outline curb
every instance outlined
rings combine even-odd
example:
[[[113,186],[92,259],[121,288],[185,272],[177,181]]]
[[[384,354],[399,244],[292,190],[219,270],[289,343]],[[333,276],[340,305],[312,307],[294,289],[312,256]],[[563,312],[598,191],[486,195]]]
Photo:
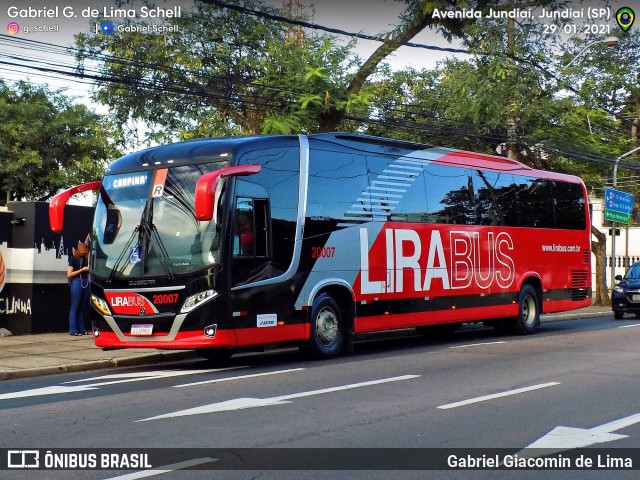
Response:
[[[147,365],[184,360],[196,359],[201,357],[197,353],[190,351],[181,351],[179,352],[162,352],[144,355],[93,361],[46,367],[35,368],[11,371],[7,372],[0,372],[0,381],[5,380],[69,373],[106,369],[116,367],[123,367]]]
[[[605,316],[609,316],[613,317],[613,313],[612,310],[608,310],[604,311],[590,312],[585,312],[578,314],[574,312],[566,313],[559,313],[541,314],[541,321],[550,322],[584,318],[586,317]]]

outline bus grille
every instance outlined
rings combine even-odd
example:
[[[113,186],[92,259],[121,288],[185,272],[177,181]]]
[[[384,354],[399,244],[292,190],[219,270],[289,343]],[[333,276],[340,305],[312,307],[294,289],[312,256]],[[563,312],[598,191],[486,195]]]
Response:
[[[587,296],[587,289],[588,271],[584,270],[579,271],[572,271],[571,293],[571,297],[572,301],[577,301],[584,300]]]
[[[591,258],[590,251],[588,250],[583,250],[583,259],[585,264],[590,264],[590,256]]]

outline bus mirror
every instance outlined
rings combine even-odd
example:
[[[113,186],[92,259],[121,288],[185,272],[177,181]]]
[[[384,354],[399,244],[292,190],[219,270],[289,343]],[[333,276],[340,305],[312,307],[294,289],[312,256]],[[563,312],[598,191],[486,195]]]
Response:
[[[222,179],[226,177],[252,175],[260,172],[261,166],[257,164],[244,165],[228,167],[203,175],[197,182],[195,190],[195,212],[196,220],[201,221],[209,221],[217,215],[216,211],[223,184]]]
[[[49,207],[49,218],[51,230],[55,233],[61,233],[63,228],[64,214],[64,209],[71,196],[86,191],[97,190],[101,187],[102,181],[94,181],[73,187],[56,195],[51,199]]]

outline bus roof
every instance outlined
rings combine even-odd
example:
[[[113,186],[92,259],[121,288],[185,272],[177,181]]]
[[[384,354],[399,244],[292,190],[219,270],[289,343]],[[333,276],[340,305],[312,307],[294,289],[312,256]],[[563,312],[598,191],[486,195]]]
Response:
[[[393,139],[350,133],[333,132],[307,135],[309,139],[314,139],[347,148],[365,152],[404,155],[410,157],[413,151],[419,157],[419,152],[429,150],[431,159],[436,154],[436,158],[432,163],[469,168],[477,168],[503,172],[508,171],[524,175],[581,184],[579,177],[547,171],[537,170],[515,160],[499,156],[435,146]],[[227,157],[232,158],[242,151],[270,147],[290,145],[294,142],[298,143],[298,135],[258,135],[254,136],[238,136],[201,139],[175,143],[153,147],[128,154],[114,161],[106,170],[106,174],[122,173],[157,168],[161,166],[176,165],[220,161]]]
[[[280,142],[285,143],[297,142],[297,136],[285,135],[266,135],[264,136],[241,136],[200,139],[157,146],[125,155],[111,163],[106,170],[106,174],[123,173],[157,168],[161,166],[171,166],[224,160],[228,157],[233,158],[239,149],[248,148],[260,148],[266,145],[275,146]]]

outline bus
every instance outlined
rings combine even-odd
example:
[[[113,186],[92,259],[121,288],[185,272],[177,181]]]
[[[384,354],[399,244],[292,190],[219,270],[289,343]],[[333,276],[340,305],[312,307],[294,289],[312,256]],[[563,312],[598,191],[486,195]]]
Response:
[[[591,305],[590,218],[585,186],[579,177],[537,170],[508,158],[350,133],[325,133],[305,135],[272,135],[204,139],[159,146],[123,156],[108,167],[102,180],[76,186],[55,196],[50,203],[51,229],[62,231],[65,203],[76,192],[98,190],[90,247],[91,310],[95,345],[105,348],[197,349],[204,358],[221,359],[238,350],[292,342],[316,358],[331,358],[352,347],[355,334],[413,327],[425,335],[465,323],[479,322],[526,335],[537,330],[541,314],[575,309]]]

